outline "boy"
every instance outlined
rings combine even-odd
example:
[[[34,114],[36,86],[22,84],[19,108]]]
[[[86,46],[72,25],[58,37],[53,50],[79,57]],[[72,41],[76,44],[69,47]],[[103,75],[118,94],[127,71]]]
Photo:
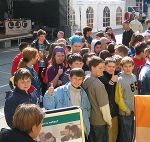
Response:
[[[122,44],[119,44],[115,46],[115,54],[120,55],[123,59],[123,57],[128,56],[128,49],[129,51],[128,47]]]
[[[112,128],[109,129],[109,142],[116,142],[117,137],[118,133],[118,107],[116,103],[115,102],[115,93],[116,83],[118,80],[118,76],[113,74],[115,74],[116,65],[116,61],[111,57],[105,59],[105,70],[103,76],[99,78],[101,82],[105,85],[106,90],[108,94],[110,110],[112,119]]]
[[[70,72],[70,76],[69,78],[70,82],[64,85],[59,87],[54,90],[53,85],[52,83],[51,86],[47,92],[45,94],[43,100],[43,105],[45,109],[53,109],[66,107],[75,106],[80,106],[83,112],[83,117],[85,126],[85,130],[87,137],[88,137],[90,129],[89,119],[90,109],[90,104],[86,93],[82,87],[81,86],[82,83],[84,78],[84,71],[80,68],[73,68]]]
[[[5,118],[7,123],[9,127],[12,127],[12,122],[14,113],[18,105],[25,103],[32,103],[36,104],[38,101],[37,97],[35,98],[31,95],[28,93],[28,91],[31,85],[31,81],[32,77],[31,73],[29,72],[30,71],[24,68],[21,68],[15,73],[14,78],[14,82],[15,86],[16,86],[14,90],[7,92],[6,93],[6,100],[4,108]]]
[[[81,55],[76,53],[69,55],[67,62],[69,65],[70,69],[66,70],[62,76],[61,80],[63,85],[67,83],[68,81],[69,83],[69,78],[70,70],[74,68],[82,68],[83,66],[83,60]]]
[[[111,127],[111,118],[109,106],[108,95],[103,84],[98,78],[99,77],[103,75],[104,67],[105,66],[104,61],[100,58],[96,56],[93,56],[89,62],[89,68],[91,72],[90,76],[88,76],[85,80],[83,84],[84,89],[87,91],[89,99],[91,106],[91,111],[90,120],[91,128],[89,138],[90,138],[90,142],[108,142],[108,128],[107,126]]]
[[[121,64],[123,72],[121,72],[119,77],[118,79],[118,83],[116,86],[115,100],[119,107],[119,129],[118,142],[131,142],[133,138],[134,122],[134,95],[138,95],[138,86],[136,77],[132,72],[134,67],[134,63],[131,57],[125,57],[121,60]]]

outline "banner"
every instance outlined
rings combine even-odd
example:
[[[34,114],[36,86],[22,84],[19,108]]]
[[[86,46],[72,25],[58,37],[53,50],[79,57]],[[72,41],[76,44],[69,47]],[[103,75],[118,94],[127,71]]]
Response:
[[[38,142],[49,142],[47,141],[54,142],[85,142],[84,131],[83,123],[82,112],[80,108],[74,107],[70,107],[72,108],[65,108],[57,110],[50,111],[46,112],[45,119],[44,117],[42,129],[39,135]]]
[[[29,33],[31,30],[31,20],[7,20],[9,21],[5,21],[5,34],[8,35],[24,34]]]

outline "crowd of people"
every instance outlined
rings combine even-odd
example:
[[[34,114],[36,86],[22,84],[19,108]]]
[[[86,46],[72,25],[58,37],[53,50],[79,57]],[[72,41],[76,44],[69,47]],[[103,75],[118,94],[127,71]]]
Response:
[[[38,106],[47,110],[73,106],[80,106],[83,113],[83,117],[86,142],[131,142],[134,138],[135,129],[134,122],[134,96],[139,94],[143,95],[150,94],[150,20],[146,20],[147,29],[144,33],[144,35],[141,34],[142,30],[141,26],[134,26],[132,21],[123,21],[123,30],[122,43],[118,44],[117,45],[115,35],[111,27],[106,27],[106,30],[97,32],[95,38],[92,38],[92,28],[87,26],[82,31],[78,31],[68,39],[65,38],[65,33],[62,31],[57,32],[57,40],[50,44],[46,39],[46,32],[41,29],[37,32],[36,39],[31,43],[21,43],[19,47],[20,51],[12,60],[11,77],[9,82],[11,89],[10,91],[6,92],[6,100],[4,110],[6,121],[8,125],[11,129],[2,129],[0,133],[0,141],[3,142],[15,140],[24,142],[33,141],[40,131],[42,120],[44,116]]]

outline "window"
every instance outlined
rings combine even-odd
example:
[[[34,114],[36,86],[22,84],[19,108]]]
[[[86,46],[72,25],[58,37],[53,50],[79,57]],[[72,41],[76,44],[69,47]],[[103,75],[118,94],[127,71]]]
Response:
[[[116,13],[116,25],[122,25],[122,9],[119,7],[118,6]]]
[[[72,7],[71,9],[70,7],[69,18],[69,24],[70,26],[74,26],[75,24],[75,12]]]
[[[138,13],[139,12],[142,12],[143,0],[136,0],[136,5],[139,9]]]
[[[94,11],[92,7],[89,7],[86,11],[87,25],[88,26],[92,28],[93,28],[94,15]]]
[[[111,26],[110,25],[110,11],[108,7],[105,7],[103,11],[103,27]]]

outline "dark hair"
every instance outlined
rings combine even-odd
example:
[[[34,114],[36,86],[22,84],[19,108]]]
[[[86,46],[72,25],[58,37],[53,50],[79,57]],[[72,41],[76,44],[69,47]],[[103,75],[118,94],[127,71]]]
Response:
[[[29,44],[26,42],[21,42],[19,46],[19,49],[22,53],[22,50],[26,48]]]
[[[71,69],[70,73],[70,77],[76,76],[79,77],[83,77],[84,79],[84,73],[83,69],[79,68],[74,68],[72,69]]]
[[[150,19],[146,19],[145,21],[145,25],[146,24],[150,23]]]
[[[115,53],[115,44],[114,43],[110,43],[107,48],[107,49],[111,55],[112,54]]]
[[[71,126],[70,125],[66,125],[65,128],[66,129],[70,129]]]
[[[82,48],[80,52],[80,54],[83,58],[84,54],[89,53],[90,49],[89,51],[89,48]]]
[[[94,47],[98,45],[101,45],[101,41],[97,41],[94,46]]]
[[[89,69],[91,70],[92,67],[96,67],[97,66],[101,63],[104,63],[104,60],[97,56],[92,56],[89,62]]]
[[[92,28],[88,26],[87,25],[84,29],[83,27],[83,32],[84,36],[86,36],[87,32],[92,31]]]
[[[146,40],[146,45],[149,46],[150,46],[150,40],[148,40],[147,42]]]
[[[14,75],[14,85],[16,86],[18,82],[18,80],[22,79],[23,80],[29,78],[32,80],[32,76],[29,70],[25,68],[21,68],[17,70]]]
[[[111,55],[108,50],[102,50],[99,55],[101,59],[102,58],[104,61],[107,57],[111,57]]]
[[[130,45],[130,46],[134,47],[138,42],[142,42],[144,39],[144,37],[142,35],[138,34],[136,34],[134,33],[131,38]]]
[[[66,47],[70,52],[71,50],[71,46],[70,45],[66,45]]]
[[[113,57],[109,57],[105,59],[105,65],[107,65],[109,63],[115,63],[116,65],[116,61]]]
[[[111,30],[113,29],[109,26],[107,26],[105,30],[105,34],[110,28]]]
[[[136,55],[140,55],[141,51],[142,52],[144,53],[144,49],[147,47],[146,43],[137,43],[135,46],[135,51]]]
[[[83,63],[86,64],[87,59],[95,55],[96,54],[91,52],[89,53],[84,54],[83,59]]]
[[[69,55],[68,60],[67,58],[67,63],[71,65],[72,65],[73,62],[78,61],[83,62],[83,59],[81,55],[76,53]]]
[[[52,43],[51,44],[49,50],[49,56],[51,59],[53,51],[53,50],[57,45],[58,47],[58,43],[54,43],[56,42]]]
[[[41,35],[46,35],[46,32],[44,30],[40,29],[37,31],[37,37],[39,37]]]
[[[13,119],[13,128],[19,129],[19,130],[28,134],[31,132],[32,132],[32,128],[34,125],[39,126],[42,121],[44,117],[44,114],[41,108],[38,106],[34,104],[22,104],[18,106],[14,114]]]
[[[70,128],[70,129],[74,134],[75,135],[71,138],[75,139],[80,138],[82,135],[81,129],[76,125],[72,125]]]
[[[76,31],[75,34],[76,35],[82,36],[82,32],[80,31]]]
[[[102,31],[98,31],[100,32],[96,33],[96,36],[101,37],[99,38],[104,37],[104,33]]]

